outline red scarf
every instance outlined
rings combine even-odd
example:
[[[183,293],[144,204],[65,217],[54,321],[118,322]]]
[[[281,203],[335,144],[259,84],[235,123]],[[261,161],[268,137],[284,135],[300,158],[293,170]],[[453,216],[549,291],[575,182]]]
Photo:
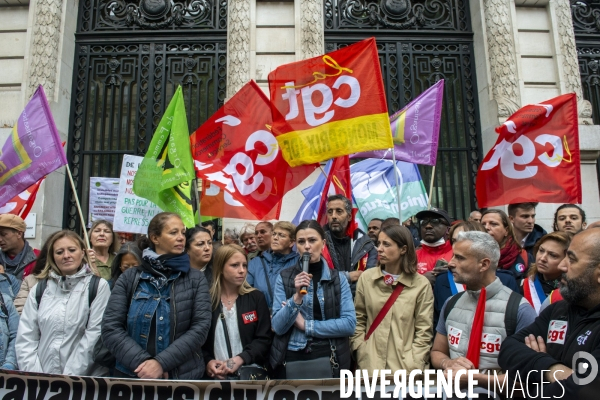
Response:
[[[478,370],[480,355],[482,334],[485,314],[486,298],[486,289],[484,286],[480,292],[479,298],[474,316],[473,327],[471,331],[466,358],[470,360]]]
[[[508,236],[505,246],[501,249],[500,253],[499,268],[506,270],[511,268],[515,263],[520,251],[518,246],[513,240],[511,236]]]

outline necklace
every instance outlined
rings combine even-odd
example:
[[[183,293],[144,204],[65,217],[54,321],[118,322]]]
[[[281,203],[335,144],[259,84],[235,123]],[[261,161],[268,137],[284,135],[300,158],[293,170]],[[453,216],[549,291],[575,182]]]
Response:
[[[233,302],[237,299],[238,295],[236,295],[233,299],[229,299],[224,295],[222,295],[222,301],[224,297],[227,304],[227,307],[230,307],[232,303]]]

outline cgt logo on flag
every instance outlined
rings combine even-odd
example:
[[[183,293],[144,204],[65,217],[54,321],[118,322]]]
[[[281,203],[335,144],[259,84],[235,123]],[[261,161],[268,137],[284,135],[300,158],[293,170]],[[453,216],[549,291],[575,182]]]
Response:
[[[541,103],[523,107],[514,114],[502,125],[496,129],[499,135],[495,145],[485,158],[478,172],[476,188],[478,204],[481,208],[521,202],[582,203],[580,169],[580,158],[578,132],[577,107],[575,94],[566,94]]]
[[[271,107],[273,115],[273,131],[282,134],[276,138],[282,147],[283,156],[290,166],[309,164],[361,151],[376,150],[393,147],[393,143],[375,38],[371,38],[325,55],[281,66],[269,74],[269,86],[272,100]]]

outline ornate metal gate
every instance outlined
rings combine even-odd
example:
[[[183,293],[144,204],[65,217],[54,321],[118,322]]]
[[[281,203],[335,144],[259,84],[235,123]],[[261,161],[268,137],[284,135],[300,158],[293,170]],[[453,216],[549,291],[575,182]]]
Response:
[[[390,114],[397,111],[440,79],[445,79],[445,89],[439,149],[432,200],[432,204],[444,209],[457,218],[465,218],[476,205],[474,190],[475,177],[481,156],[481,145],[475,72],[473,57],[473,36],[470,23],[468,1],[460,0],[325,0],[325,40],[327,52],[334,50],[370,36],[376,36]],[[422,176],[427,188],[430,184],[432,167],[420,166]]]
[[[68,156],[80,200],[85,213],[87,209],[90,176],[119,177],[123,154],[143,155],[157,125],[178,84],[183,88],[189,127],[194,130],[222,105],[226,94],[226,58],[227,0],[143,0],[138,3],[125,0],[82,0],[79,4],[78,28],[76,35]],[[69,229],[79,229],[80,223],[71,189],[67,183],[65,195],[64,226]]]
[[[592,116],[594,124],[600,124],[600,0],[571,0],[571,9],[581,78],[583,97],[591,103],[592,107]],[[600,185],[600,159],[598,159],[597,166],[598,176]]]

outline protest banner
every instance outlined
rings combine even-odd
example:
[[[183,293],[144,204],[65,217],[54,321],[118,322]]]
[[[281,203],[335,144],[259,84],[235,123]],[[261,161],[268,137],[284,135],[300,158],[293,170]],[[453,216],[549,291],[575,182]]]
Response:
[[[41,178],[67,163],[66,157],[41,84],[33,95],[18,119],[12,130],[11,134],[0,151],[0,207],[4,206],[10,200],[37,182]]]
[[[268,75],[273,117],[273,128],[285,159],[292,166],[314,163],[357,152],[391,148],[393,145],[384,88],[382,80],[378,54],[374,37],[321,56],[280,66]]]
[[[198,177],[211,182],[228,192],[239,202],[245,205],[250,212],[258,219],[263,219],[268,215],[273,215],[278,219],[283,195],[303,181],[318,166],[314,165],[295,168],[291,168],[283,158],[277,140],[271,131],[272,117],[268,99],[253,80],[245,85],[190,137],[193,158]]]
[[[394,141],[393,153],[391,149],[357,153],[350,156],[352,158],[375,158],[392,159],[394,155],[396,160],[405,161],[411,163],[435,166],[436,164],[444,88],[444,80],[442,79],[422,93],[402,109],[389,117]]]
[[[147,151],[134,180],[133,191],[139,196],[149,200],[159,206],[164,210],[179,214],[185,226],[189,228],[195,226],[195,221],[191,196],[191,181],[195,178],[193,162],[190,151],[189,133],[182,90],[179,85],[158,125]]]
[[[560,203],[582,203],[582,197],[577,107],[576,95],[572,93],[553,98],[538,104],[528,105],[518,110],[505,121],[496,131],[499,135],[495,145],[486,156],[479,168],[476,181],[476,193],[479,208],[483,208],[523,202]]]
[[[398,216],[398,203],[400,204],[403,218],[406,219],[420,211],[427,209],[427,195],[417,165],[400,161],[396,161],[396,170],[394,171],[392,160],[366,159],[351,166],[351,175],[354,201],[359,210],[356,218],[360,228],[365,231],[369,221],[374,218],[384,219]],[[401,197],[399,202],[398,201],[394,173],[399,177]]]
[[[118,178],[90,177],[89,207],[88,228],[90,227],[94,221],[101,220],[105,220],[113,223],[119,189],[120,179]]]
[[[368,222],[374,218],[384,219],[398,216],[398,206],[397,195],[393,164],[391,160],[367,159],[350,166],[353,202],[358,209],[356,220],[360,229],[366,231]],[[401,196],[401,209],[405,219],[427,208],[427,195],[417,165],[398,161],[396,171],[399,177]],[[321,195],[324,191],[326,176],[320,175],[313,185],[303,190],[305,199],[292,222],[296,225],[306,219],[316,219]],[[332,165],[332,160],[324,167],[327,175]],[[331,184],[327,196],[335,193]]]
[[[136,195],[133,191],[133,184],[139,167],[143,160],[143,157],[131,155],[124,155],[119,181],[118,194],[116,202],[113,226],[114,231],[119,232],[135,233],[146,234],[149,223],[153,216],[162,211],[157,205],[149,200]],[[150,180],[146,181],[143,177],[139,182],[142,186],[149,187],[153,187],[157,182]]]

